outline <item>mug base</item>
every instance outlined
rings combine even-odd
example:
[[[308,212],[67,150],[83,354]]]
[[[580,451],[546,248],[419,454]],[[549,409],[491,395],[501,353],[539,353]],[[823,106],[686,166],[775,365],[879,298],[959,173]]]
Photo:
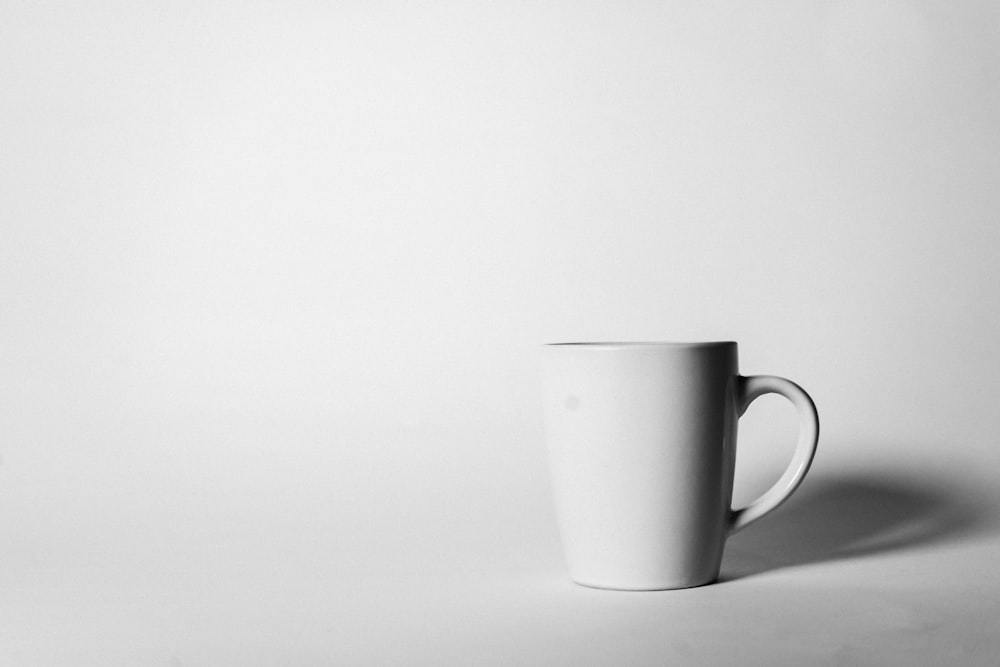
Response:
[[[573,582],[581,586],[595,589],[615,591],[646,592],[673,590],[679,590],[704,586],[712,584],[718,581],[718,574],[710,579],[702,581],[671,583],[667,584],[661,583],[639,584],[619,584],[589,581],[584,579],[570,578]]]

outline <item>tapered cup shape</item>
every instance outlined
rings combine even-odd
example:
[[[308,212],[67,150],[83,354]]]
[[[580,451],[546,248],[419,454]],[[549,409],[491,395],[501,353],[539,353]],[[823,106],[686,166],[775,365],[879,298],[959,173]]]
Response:
[[[542,354],[545,433],[556,514],[570,577],[582,585],[625,590],[653,590],[692,587],[712,582],[718,577],[726,537],[775,509],[798,487],[812,462],[818,438],[818,417],[811,398],[793,382],[771,376],[747,377],[739,376],[737,345],[732,342],[709,343],[585,343],[545,345]],[[800,438],[791,466],[778,483],[758,500],[739,510],[731,509],[738,418],[753,399],[765,393],[781,393],[795,404],[800,414]]]

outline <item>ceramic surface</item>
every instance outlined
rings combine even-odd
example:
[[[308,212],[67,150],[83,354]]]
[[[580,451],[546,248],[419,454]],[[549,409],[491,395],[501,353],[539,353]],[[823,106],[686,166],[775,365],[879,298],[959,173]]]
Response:
[[[710,583],[718,577],[725,539],[777,507],[799,486],[813,460],[818,439],[818,416],[811,398],[793,382],[773,376],[740,377],[736,342],[706,343],[574,343],[545,345],[542,352],[545,428],[556,514],[571,579],[586,586],[627,590],[655,590],[690,587]],[[738,418],[756,397],[773,392],[790,399],[799,412],[800,432],[792,462],[780,480],[759,499],[742,509],[731,509]]]

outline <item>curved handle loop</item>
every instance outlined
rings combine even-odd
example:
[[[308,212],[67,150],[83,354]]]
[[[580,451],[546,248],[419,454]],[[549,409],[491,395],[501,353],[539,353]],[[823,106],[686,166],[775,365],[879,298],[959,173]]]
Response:
[[[779,480],[759,498],[743,508],[730,511],[728,533],[732,535],[777,508],[798,488],[809,469],[815,455],[819,433],[819,420],[815,404],[806,392],[795,383],[780,377],[763,375],[746,377],[740,376],[737,388],[737,405],[739,417],[743,415],[751,402],[764,394],[775,393],[783,396],[792,402],[798,413],[800,426],[798,440],[791,463]]]

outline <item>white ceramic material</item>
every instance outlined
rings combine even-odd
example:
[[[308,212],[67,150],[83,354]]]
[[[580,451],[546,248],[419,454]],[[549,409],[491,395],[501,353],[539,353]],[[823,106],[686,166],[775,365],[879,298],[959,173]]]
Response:
[[[736,343],[570,343],[543,346],[543,395],[546,433],[556,513],[570,575],[577,583],[594,587],[628,590],[655,590],[691,587],[709,583],[718,578],[725,539],[777,507],[799,486],[814,457],[818,438],[818,416],[811,398],[793,382],[773,376],[739,376]],[[760,498],[743,509],[731,509],[738,418],[756,397],[773,392],[788,398],[799,411],[800,433],[792,462],[780,480]]]

